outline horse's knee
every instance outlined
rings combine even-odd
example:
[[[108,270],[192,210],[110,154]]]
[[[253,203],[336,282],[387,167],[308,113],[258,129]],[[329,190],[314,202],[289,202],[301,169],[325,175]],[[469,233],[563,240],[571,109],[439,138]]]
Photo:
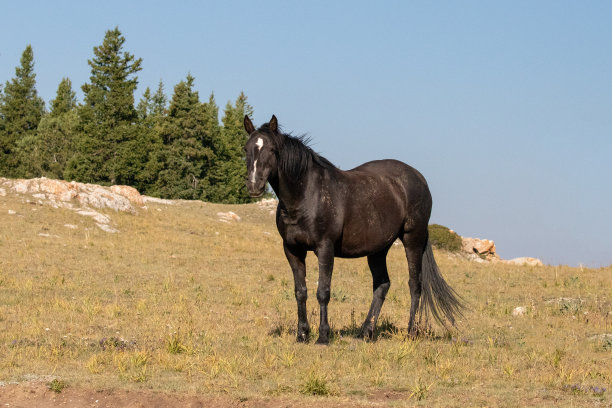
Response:
[[[330,297],[330,288],[325,288],[321,286],[317,289],[317,300],[321,303],[325,304],[329,303]]]
[[[307,288],[305,287],[296,287],[295,290],[295,297],[298,302],[305,302],[307,299]]]

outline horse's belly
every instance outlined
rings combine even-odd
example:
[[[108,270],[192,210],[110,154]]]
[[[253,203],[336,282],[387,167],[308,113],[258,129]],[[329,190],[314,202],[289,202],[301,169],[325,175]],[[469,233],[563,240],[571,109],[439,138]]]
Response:
[[[361,225],[354,228],[349,228],[345,230],[340,244],[336,250],[336,256],[352,258],[365,256],[377,253],[389,247],[395,240],[398,234],[399,228],[385,228],[380,225]]]

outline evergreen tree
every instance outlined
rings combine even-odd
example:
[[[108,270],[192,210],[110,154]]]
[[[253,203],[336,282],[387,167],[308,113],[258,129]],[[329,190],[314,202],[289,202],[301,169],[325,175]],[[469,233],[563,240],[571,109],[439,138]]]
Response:
[[[229,203],[247,203],[252,201],[245,187],[244,181],[246,174],[244,147],[248,138],[243,123],[245,115],[253,116],[253,109],[248,103],[246,97],[242,91],[236,101],[234,107],[229,101],[225,108],[223,119],[223,127],[216,143],[216,152],[214,169],[210,172],[209,179],[211,184],[207,198],[211,201]]]
[[[134,92],[138,83],[135,74],[141,70],[142,59],[135,59],[134,55],[122,51],[125,39],[117,27],[113,30],[107,31],[102,45],[94,47],[94,58],[87,61],[91,68],[90,83],[82,86],[85,97],[84,103],[87,108],[91,109],[96,122],[111,128],[134,121],[136,117],[136,112],[134,108]]]
[[[164,93],[162,80],[160,80],[156,93],[152,94],[149,87],[146,88],[137,107],[139,122],[141,129],[139,133],[140,137],[136,143],[140,145],[146,144],[147,157],[141,156],[141,166],[134,181],[134,186],[144,193],[151,194],[156,194],[156,184],[159,172],[163,169],[163,154],[164,146],[161,139],[161,132],[162,126],[167,114],[166,103],[167,105],[167,99]],[[129,155],[130,151],[125,154]]]
[[[219,149],[218,142],[221,132],[221,127],[219,123],[219,108],[217,104],[213,93],[211,93],[208,102],[203,104],[203,113],[204,111],[203,119],[205,124],[205,128],[208,135],[209,139],[213,141],[215,151]]]
[[[1,109],[0,110],[0,176],[2,173],[2,166],[4,155],[3,145],[4,139],[4,116]],[[1,107],[1,102],[3,99],[2,84],[0,84],[0,105]]]
[[[25,169],[25,177],[37,177],[42,176],[59,179],[63,179],[66,163],[72,151],[72,142],[78,123],[76,94],[72,89],[71,79],[63,78],[58,87],[55,99],[50,102],[51,111],[41,119],[36,134],[22,139],[20,146],[20,151],[23,156],[21,160]]]
[[[58,87],[56,94],[56,98],[51,101],[50,104],[51,109],[50,111],[50,115],[56,117],[68,112],[72,110],[77,107],[76,93],[72,89],[72,83],[69,78],[63,78]]]
[[[25,176],[25,169],[19,159],[24,156],[19,153],[18,144],[25,138],[35,135],[37,127],[44,113],[44,101],[38,95],[35,87],[36,83],[34,69],[34,61],[32,48],[29,44],[22,54],[19,67],[15,67],[16,76],[11,81],[7,81],[3,92],[0,97],[0,175],[11,177],[21,177]]]
[[[164,86],[162,81],[160,80],[156,93],[152,96],[151,101],[150,113],[153,115],[156,115],[160,117],[166,114],[167,106],[167,98],[164,92]]]
[[[213,153],[212,141],[206,131],[203,106],[200,102],[198,92],[193,90],[194,78],[189,74],[186,79],[175,86],[167,117],[161,126],[160,133],[164,146],[158,158],[161,166],[155,188],[154,193],[162,197],[189,199],[201,199],[207,186],[206,174],[210,166]]]
[[[153,94],[143,95],[143,99],[147,99],[146,117],[141,122],[145,128],[148,136],[149,154],[145,164],[138,176],[139,185],[142,186],[140,191],[150,194],[156,194],[156,184],[159,174],[164,168],[164,151],[165,147],[162,141],[161,136],[162,126],[167,117],[167,98],[164,92],[163,82],[160,80],[157,91]]]
[[[145,122],[149,115],[151,107],[152,101],[152,97],[151,92],[149,87],[147,87],[144,92],[136,108],[137,112],[138,118],[141,122]]]
[[[136,110],[137,110],[138,117],[141,123],[150,128],[152,128],[159,123],[167,113],[166,111],[167,99],[164,93],[162,80],[160,81],[156,93],[152,95],[150,88],[147,87],[140,100]]]
[[[140,160],[147,157],[146,145],[139,145],[133,142],[141,138],[139,126],[133,126],[137,121],[137,114],[134,104],[134,94],[137,84],[137,78],[135,74],[141,70],[142,59],[137,59],[131,54],[122,51],[125,40],[118,28],[106,32],[102,45],[94,47],[94,57],[88,61],[91,68],[90,83],[83,84],[84,104],[79,110],[80,129],[79,136],[75,142],[75,153],[67,164],[66,177],[81,181],[108,184],[128,184],[135,179],[139,170],[143,164]]]

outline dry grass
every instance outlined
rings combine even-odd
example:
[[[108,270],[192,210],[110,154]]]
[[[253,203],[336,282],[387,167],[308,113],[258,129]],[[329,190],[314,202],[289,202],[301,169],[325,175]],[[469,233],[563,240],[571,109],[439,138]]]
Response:
[[[152,206],[136,215],[110,213],[120,233],[110,234],[97,229],[91,220],[65,210],[27,204],[12,196],[0,197],[0,381],[18,381],[35,376],[55,375],[63,384],[97,388],[140,388],[191,393],[229,394],[238,398],[273,396],[296,399],[370,401],[392,406],[604,406],[612,402],[612,336],[600,336],[612,332],[612,269],[542,268],[472,263],[441,251],[435,254],[446,280],[472,305],[455,334],[410,339],[406,337],[409,304],[407,266],[401,247],[393,247],[388,258],[392,283],[379,323],[378,341],[367,343],[352,337],[365,315],[371,299],[371,280],[365,259],[336,261],[329,314],[334,335],[330,347],[295,343],[296,312],[292,279],[271,215],[254,205],[224,206],[187,201],[174,206]],[[318,318],[315,257],[308,258],[310,320],[315,337]],[[217,221],[216,212],[231,210],[243,217],[239,223],[225,224]],[[526,316],[514,317],[511,313],[516,306],[526,306]],[[77,230],[64,227],[66,223],[78,225]]]

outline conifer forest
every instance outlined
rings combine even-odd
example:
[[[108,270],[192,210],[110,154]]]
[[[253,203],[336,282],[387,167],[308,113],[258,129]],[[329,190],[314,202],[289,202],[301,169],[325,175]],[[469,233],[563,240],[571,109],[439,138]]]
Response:
[[[78,102],[71,79],[64,77],[58,85],[56,96],[47,105],[37,93],[34,53],[31,46],[27,45],[15,70],[15,76],[0,86],[0,177],[19,178],[44,177],[105,185],[119,184],[133,186],[143,194],[174,199],[196,199],[224,203],[244,203],[252,201],[244,188],[245,169],[243,148],[247,137],[242,125],[245,114],[252,115],[253,109],[242,92],[233,103],[228,102],[219,123],[219,108],[212,93],[206,101],[201,101],[199,94],[194,88],[194,77],[189,74],[175,86],[169,99],[162,81],[152,89],[146,88],[137,103],[134,96],[138,83],[138,73],[142,68],[142,60],[124,50],[125,38],[117,27],[107,31],[101,44],[93,48],[93,56],[87,61],[91,69],[89,82],[82,84],[83,100]]]

